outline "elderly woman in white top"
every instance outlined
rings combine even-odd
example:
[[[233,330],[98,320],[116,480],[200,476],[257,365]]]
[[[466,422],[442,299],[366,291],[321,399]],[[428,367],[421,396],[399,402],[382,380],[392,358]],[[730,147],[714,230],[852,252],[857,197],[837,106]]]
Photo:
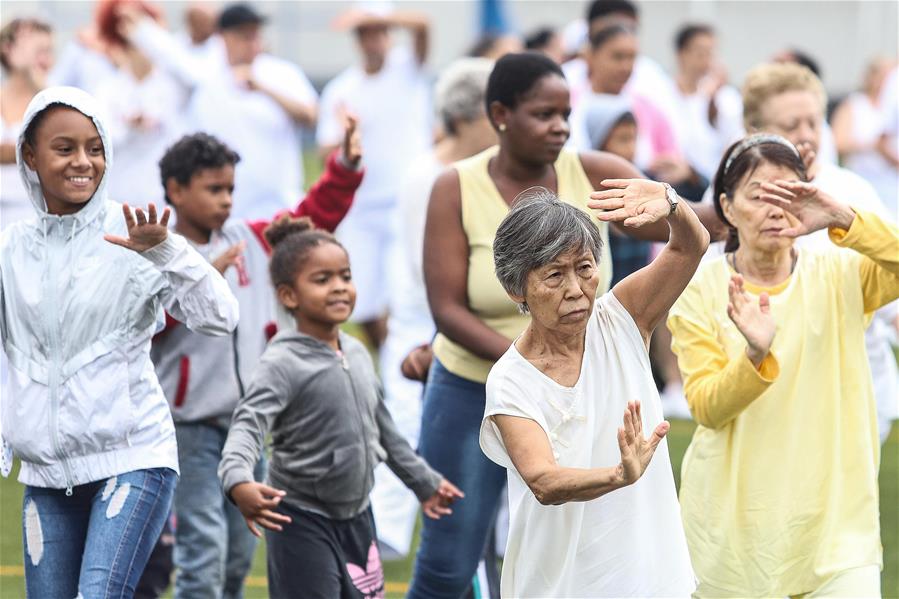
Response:
[[[490,371],[480,441],[486,456],[508,469],[510,531],[502,582],[502,596],[632,596],[689,596],[695,587],[683,530],[665,438],[668,429],[650,371],[647,345],[652,332],[690,280],[708,244],[710,237],[690,208],[682,204],[668,185],[642,180],[606,180],[604,191],[594,193],[590,207],[601,210],[599,219],[636,227],[667,218],[670,230],[669,243],[651,264],[626,278],[597,300],[601,235],[590,217],[541,188],[526,191],[499,227],[494,244],[496,274],[509,296],[531,315],[531,324]]]

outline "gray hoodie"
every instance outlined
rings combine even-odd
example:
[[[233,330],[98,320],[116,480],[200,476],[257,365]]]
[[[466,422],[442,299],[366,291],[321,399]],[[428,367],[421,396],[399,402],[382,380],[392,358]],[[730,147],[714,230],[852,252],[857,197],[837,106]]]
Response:
[[[366,347],[351,336],[341,333],[339,339],[343,353],[342,357],[322,341],[295,331],[283,331],[274,337],[262,356],[245,395],[236,408],[219,468],[219,476],[227,495],[236,484],[253,481],[253,469],[262,451],[266,435],[271,432],[272,453],[267,484],[287,492],[285,500],[292,505],[338,520],[352,518],[368,508],[376,464],[386,460],[390,468],[421,501],[435,493],[442,477],[415,453],[397,429],[383,401],[378,379]]]

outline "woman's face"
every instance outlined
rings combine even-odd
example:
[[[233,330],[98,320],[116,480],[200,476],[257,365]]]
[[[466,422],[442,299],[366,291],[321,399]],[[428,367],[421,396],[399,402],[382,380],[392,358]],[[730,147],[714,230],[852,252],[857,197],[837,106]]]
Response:
[[[48,210],[51,214],[65,215],[77,212],[93,197],[105,172],[106,165],[104,146],[96,127],[91,119],[75,109],[62,107],[50,108],[35,132],[33,147],[27,143],[23,145],[23,158],[28,168],[37,173]]]
[[[509,151],[521,156],[526,162],[542,164],[551,164],[556,161],[570,134],[568,119],[571,111],[569,89],[565,79],[555,74],[549,74],[537,80],[530,90],[521,98],[514,109],[503,106],[497,102],[493,103],[494,122],[499,126],[504,124],[507,130],[500,135],[501,142]]]
[[[632,74],[638,51],[637,37],[626,33],[621,33],[608,40],[599,48],[591,50],[588,56],[588,61],[591,84],[596,93],[620,94]]]
[[[636,152],[637,128],[636,123],[631,121],[617,123],[610,132],[604,145],[600,149],[611,153],[623,158],[629,162],[633,162]]]
[[[793,90],[772,96],[761,106],[761,114],[763,122],[762,131],[777,134],[787,138],[795,147],[805,142],[817,153],[821,139],[821,128],[824,116],[823,111],[819,98],[811,91]]]
[[[305,261],[295,277],[292,285],[279,285],[277,290],[279,299],[285,306],[302,321],[327,326],[340,325],[348,320],[355,305],[356,291],[352,278],[348,256],[342,247],[333,243],[322,243],[310,249]]]
[[[594,302],[599,282],[599,271],[592,253],[588,250],[582,252],[573,250],[562,254],[552,262],[529,273],[525,293],[523,300],[527,303],[532,319],[544,328],[565,334],[574,334],[585,330]],[[520,298],[512,298],[519,302]]]
[[[754,171],[749,173],[737,186],[732,200],[721,198],[723,211],[729,222],[737,228],[741,247],[754,250],[770,252],[788,248],[793,245],[793,239],[779,236],[780,231],[798,224],[795,218],[781,208],[767,203],[759,199],[762,193],[761,184],[767,182],[772,183],[777,180],[795,180],[799,178],[799,174],[786,167],[763,162]]]

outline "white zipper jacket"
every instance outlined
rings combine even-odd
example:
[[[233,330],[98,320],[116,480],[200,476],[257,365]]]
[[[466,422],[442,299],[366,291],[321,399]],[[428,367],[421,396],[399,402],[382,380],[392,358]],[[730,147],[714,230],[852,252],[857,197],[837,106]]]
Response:
[[[32,486],[66,489],[138,469],[166,467],[179,471],[173,421],[149,356],[151,338],[164,317],[163,308],[194,331],[225,336],[236,327],[239,306],[225,281],[181,236],[170,232],[166,241],[140,254],[104,241],[104,233],[128,237],[120,205],[106,199],[106,175],[94,195],[77,214],[62,216],[48,214],[36,173],[27,168],[22,159],[23,135],[17,142],[17,165],[37,213],[36,217],[10,226],[0,235],[0,331],[10,370],[2,403],[3,473],[8,474],[12,451],[22,462],[19,481]],[[67,105],[91,117],[104,143],[107,174],[112,166],[112,147],[95,99],[76,88],[56,87],[40,92],[27,107],[22,132],[39,112],[56,103]]]

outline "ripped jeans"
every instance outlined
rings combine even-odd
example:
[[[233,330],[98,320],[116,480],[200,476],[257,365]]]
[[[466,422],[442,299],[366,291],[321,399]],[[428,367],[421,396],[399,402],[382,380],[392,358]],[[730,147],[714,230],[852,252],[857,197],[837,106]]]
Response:
[[[148,559],[169,513],[178,476],[173,470],[165,467],[128,472],[112,478],[74,487],[72,496],[66,496],[65,490],[26,486],[23,504],[23,529],[25,556],[26,595],[31,599],[114,599],[131,598]]]

